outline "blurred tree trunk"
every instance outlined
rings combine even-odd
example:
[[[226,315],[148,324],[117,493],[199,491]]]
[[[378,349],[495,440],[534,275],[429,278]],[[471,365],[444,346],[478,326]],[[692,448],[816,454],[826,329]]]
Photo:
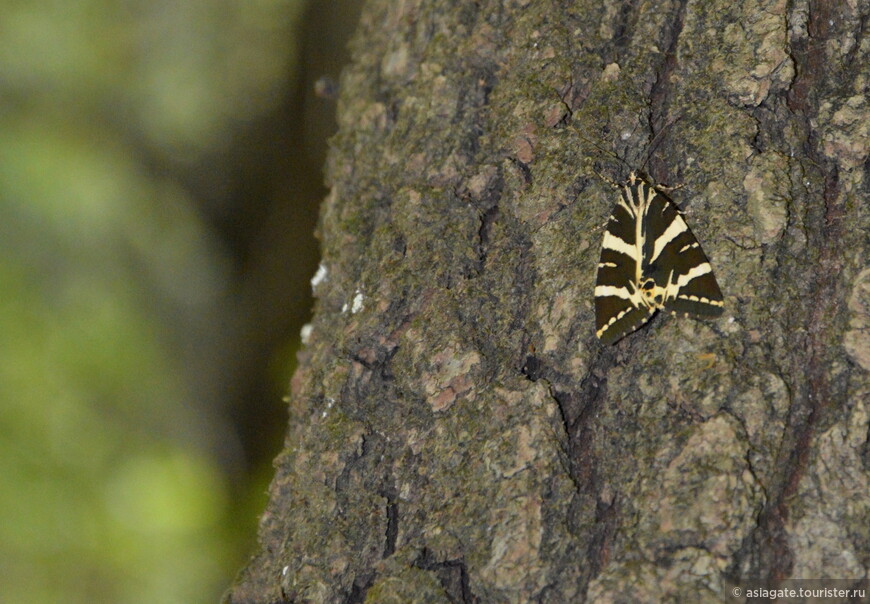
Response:
[[[313,331],[291,389],[289,430],[261,523],[260,548],[227,596],[229,602],[481,602],[657,600],[734,602],[729,586],[759,579],[771,588],[788,579],[862,579],[870,562],[868,467],[870,284],[866,166],[868,147],[868,42],[863,25],[870,5],[843,0],[659,2],[473,2],[372,0],[366,5],[342,82],[338,133],[332,144],[320,230],[323,254]],[[613,347],[602,347],[593,335],[592,296],[602,230],[616,194],[596,172],[618,180],[649,155],[646,171],[659,182],[685,184],[674,196],[709,256],[727,301],[724,317],[710,323],[662,315]]]

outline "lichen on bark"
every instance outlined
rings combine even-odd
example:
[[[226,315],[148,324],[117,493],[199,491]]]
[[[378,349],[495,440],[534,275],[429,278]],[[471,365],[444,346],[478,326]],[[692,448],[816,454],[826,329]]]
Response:
[[[870,9],[861,3],[809,1],[615,3],[390,1],[367,3],[345,74],[319,232],[327,276],[318,280],[316,316],[291,389],[288,435],[261,523],[260,549],[228,595],[228,601],[358,602],[393,601],[508,602],[705,600],[729,602],[732,583],[818,578],[865,579],[870,561],[867,496],[868,357],[867,274],[868,40],[863,27]],[[642,164],[655,180],[685,186],[674,194],[710,258],[726,298],[726,314],[712,322],[662,316],[613,347],[602,348],[593,335],[592,294],[601,230],[615,197],[605,178],[619,179]]]

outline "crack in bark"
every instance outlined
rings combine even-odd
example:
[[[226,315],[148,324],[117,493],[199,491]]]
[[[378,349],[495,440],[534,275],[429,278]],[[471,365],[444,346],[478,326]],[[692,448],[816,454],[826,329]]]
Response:
[[[533,382],[544,380],[550,384],[549,391],[558,408],[566,437],[565,470],[574,487],[575,496],[587,496],[595,499],[595,524],[588,538],[585,558],[589,564],[582,575],[587,583],[598,574],[610,559],[610,545],[621,521],[621,507],[617,496],[612,496],[608,501],[602,498],[602,481],[598,471],[599,461],[593,448],[594,444],[595,418],[607,396],[607,373],[615,360],[615,354],[609,347],[601,350],[577,390],[568,392],[555,389],[551,384],[563,381],[540,358],[531,353],[526,356],[520,371],[525,378]]]
[[[554,397],[562,408],[561,398],[566,398],[569,403],[563,410],[563,415],[567,421],[569,440],[569,450],[577,482],[586,489],[597,486],[596,465],[597,460],[592,450],[593,440],[593,419],[606,398],[607,386],[607,371],[613,365],[614,355],[610,350],[606,349],[600,353],[591,366],[586,378],[582,380],[579,388],[575,393],[561,394],[554,391]],[[578,469],[577,464],[582,461],[587,462]]]
[[[839,275],[839,224],[826,222],[819,230],[818,236],[822,241],[817,278],[812,287],[811,299],[817,301],[811,307],[807,322],[808,344],[808,357],[804,372],[795,367],[793,375],[806,375],[806,381],[790,411],[786,429],[796,435],[787,444],[791,448],[783,453],[786,459],[776,465],[784,468],[783,477],[767,509],[763,512],[760,525],[768,532],[766,540],[762,541],[761,560],[770,562],[761,566],[768,569],[767,579],[774,582],[782,581],[790,575],[794,560],[785,535],[785,525],[789,516],[789,500],[796,492],[806,470],[816,429],[826,409],[830,404],[830,393],[827,372],[827,331],[837,310],[835,304],[836,296],[827,295],[836,288],[836,281]],[[825,192],[826,206],[835,207],[836,171],[833,167],[826,177]],[[816,160],[822,160],[814,153]]]
[[[672,73],[677,69],[677,61],[676,50],[684,26],[687,0],[681,0],[672,24],[665,33],[666,49],[663,62],[654,71],[656,78],[649,95],[649,107],[648,124],[650,140],[650,147],[647,151],[647,157],[643,164],[650,162],[656,139],[669,124],[665,123],[656,133],[655,123],[667,114],[670,95],[670,81]],[[669,182],[667,178],[661,178],[662,170],[657,170],[653,174],[651,169],[650,174],[657,182]]]
[[[532,182],[532,175],[530,167],[526,164],[521,161],[516,157],[511,156],[506,157],[510,162],[516,166],[525,185],[530,185]]]
[[[354,580],[350,593],[345,600],[345,604],[363,604],[366,599],[367,593],[373,584],[376,573],[373,571],[369,571],[356,576]]]
[[[567,437],[567,470],[575,489],[575,497],[584,495],[594,498],[596,503],[595,522],[586,549],[586,560],[590,563],[583,575],[587,582],[596,576],[607,563],[610,557],[610,545],[621,519],[621,508],[615,495],[608,502],[602,498],[603,485],[598,469],[599,461],[594,450],[595,417],[607,396],[607,372],[614,362],[614,353],[608,348],[600,352],[576,391],[562,392],[551,388],[551,394],[559,409]],[[528,357],[524,369],[528,376],[546,376],[549,371],[541,364],[530,363]]]
[[[492,226],[498,217],[500,209],[498,203],[496,202],[485,210],[480,217],[480,226],[478,230],[478,273],[482,272],[485,266],[488,255],[488,248]]]
[[[388,491],[383,494],[387,501],[385,508],[385,514],[387,521],[384,550],[382,558],[386,559],[395,552],[398,534],[399,513],[398,508],[398,503],[394,492]]]
[[[613,46],[614,62],[619,63],[630,46],[634,36],[632,32],[636,23],[637,17],[637,9],[636,11],[637,0],[632,0],[623,4],[618,20],[613,28]]]
[[[435,573],[451,603],[460,604],[477,604],[480,600],[470,589],[468,570],[464,558],[445,560],[438,560],[434,553],[427,548],[423,548],[420,554],[414,562],[412,566]]]

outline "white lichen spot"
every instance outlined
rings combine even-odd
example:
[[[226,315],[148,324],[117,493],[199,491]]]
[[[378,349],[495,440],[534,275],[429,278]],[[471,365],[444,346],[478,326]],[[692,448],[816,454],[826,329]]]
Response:
[[[327,275],[327,269],[324,264],[321,263],[318,268],[315,274],[311,279],[311,285],[313,291],[316,287],[326,279]]]
[[[347,303],[346,302],[342,305],[341,312],[341,313],[345,313],[347,312],[349,307]]]
[[[283,577],[284,576],[288,576],[287,575],[289,571],[289,566],[284,566],[281,573]]]
[[[326,397],[326,407],[322,410],[321,414],[321,418],[325,418],[330,410],[331,410],[335,403],[335,399],[331,397]]]
[[[357,313],[364,309],[363,301],[364,297],[358,288],[352,301],[351,311],[352,315]]]
[[[312,324],[308,323],[303,325],[300,331],[300,337],[302,345],[306,345],[309,343],[313,328]]]

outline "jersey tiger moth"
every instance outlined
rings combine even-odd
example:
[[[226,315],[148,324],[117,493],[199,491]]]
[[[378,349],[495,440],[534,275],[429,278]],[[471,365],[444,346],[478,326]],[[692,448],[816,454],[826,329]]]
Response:
[[[663,192],[632,172],[626,184],[620,186],[620,197],[609,218],[604,235],[595,289],[596,335],[605,344],[612,344],[645,324],[658,309],[704,317],[716,317],[723,313],[723,297],[708,260],[675,204]]]

